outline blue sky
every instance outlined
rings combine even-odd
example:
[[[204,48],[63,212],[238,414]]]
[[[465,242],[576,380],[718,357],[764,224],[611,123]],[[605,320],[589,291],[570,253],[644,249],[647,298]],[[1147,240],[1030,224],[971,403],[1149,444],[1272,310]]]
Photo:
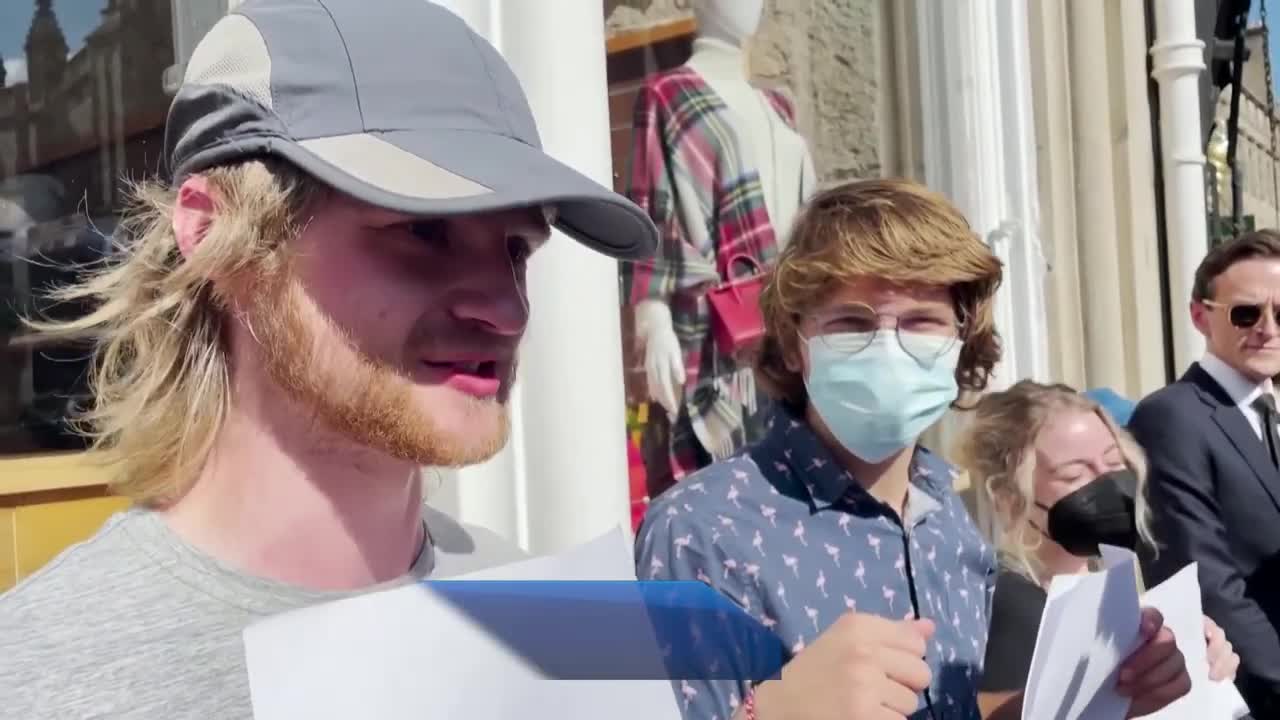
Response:
[[[24,44],[35,6],[35,0],[0,0],[0,56],[4,59],[6,68],[10,73],[9,81],[14,82],[14,74],[25,76]],[[53,8],[72,53],[80,47],[88,33],[99,24],[101,11],[107,0],[54,0]]]

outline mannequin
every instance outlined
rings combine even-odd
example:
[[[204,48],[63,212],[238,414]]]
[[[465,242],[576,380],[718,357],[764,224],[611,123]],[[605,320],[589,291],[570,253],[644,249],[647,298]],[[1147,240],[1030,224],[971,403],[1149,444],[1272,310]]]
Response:
[[[706,0],[693,4],[699,32],[693,43],[693,54],[685,65],[696,71],[728,107],[743,136],[744,151],[759,174],[766,205],[780,250],[802,199],[795,185],[803,172],[813,173],[805,141],[772,108],[762,92],[749,82],[744,44],[756,31],[763,11],[763,0]],[[811,175],[808,186],[815,184]]]
[[[637,337],[642,345],[649,397],[663,412],[650,413],[657,438],[646,429],[644,453],[651,497],[682,476],[732,452],[755,437],[750,420],[756,409],[756,392],[750,369],[736,359],[721,356],[710,337],[705,292],[728,279],[727,257],[744,251],[765,268],[772,262],[799,207],[817,183],[805,140],[796,132],[793,108],[781,93],[761,90],[750,84],[743,44],[757,31],[763,12],[763,0],[695,0],[693,7],[698,27],[692,56],[682,67],[650,77],[637,101],[630,193],[634,201],[649,210],[665,237],[654,260],[623,266],[624,297],[634,305]],[[657,446],[667,445],[664,461]]]

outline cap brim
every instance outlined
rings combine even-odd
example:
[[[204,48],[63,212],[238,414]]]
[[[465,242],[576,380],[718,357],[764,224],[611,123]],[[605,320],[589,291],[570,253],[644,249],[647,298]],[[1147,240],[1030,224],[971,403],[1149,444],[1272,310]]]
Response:
[[[547,204],[557,208],[556,227],[590,248],[617,259],[641,259],[654,254],[659,233],[651,220],[638,206],[536,148],[509,137],[477,132],[432,130],[353,134],[271,144],[270,153],[281,155],[321,181],[350,196],[379,207],[408,214],[435,216],[483,212]]]

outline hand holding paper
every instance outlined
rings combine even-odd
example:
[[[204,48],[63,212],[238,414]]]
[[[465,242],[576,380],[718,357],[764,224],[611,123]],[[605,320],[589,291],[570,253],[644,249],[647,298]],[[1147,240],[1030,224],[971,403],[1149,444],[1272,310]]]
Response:
[[[1140,615],[1135,565],[1109,559],[1104,555],[1105,570],[1096,573],[1056,577],[1051,584],[1037,639],[1023,704],[1022,720],[1124,720],[1131,702],[1116,691],[1116,676],[1122,661],[1138,647]]]
[[[757,688],[757,715],[764,718],[783,717],[799,720],[839,717],[867,718],[874,717],[908,717],[917,711],[921,694],[930,685],[930,669],[925,661],[926,645],[935,628],[930,620],[895,620],[862,613],[849,613],[842,616],[813,643],[789,663],[784,680],[764,683]]]
[[[1227,639],[1223,630],[1211,619],[1206,616],[1204,619],[1205,633],[1210,669],[1210,677],[1215,682],[1229,681],[1233,680],[1240,664],[1240,656],[1234,652],[1232,643]]]
[[[1162,709],[1187,694],[1191,688],[1191,681],[1187,671],[1185,658],[1179,650],[1174,634],[1164,623],[1163,615],[1156,608],[1144,607],[1141,611],[1139,646],[1121,665],[1116,689],[1119,694],[1132,700],[1127,717],[1143,717]]]
[[[1205,618],[1201,607],[1197,565],[1190,564],[1161,584],[1149,590],[1142,598],[1144,604],[1160,609],[1165,616],[1166,625],[1172,629],[1179,640],[1179,646],[1187,660],[1187,668],[1193,685],[1189,694],[1150,716],[1151,720],[1179,720],[1183,718],[1214,720],[1235,720],[1249,713],[1248,708],[1232,681],[1228,679],[1215,681],[1211,677],[1208,646],[1204,640]]]
[[[1248,712],[1231,682],[1213,682],[1210,677],[1196,568],[1193,564],[1138,599],[1135,555],[1129,550],[1103,546],[1103,570],[1083,576],[1063,576],[1053,579],[1042,619],[1023,706],[1023,720],[1050,718],[1057,720],[1123,720],[1127,718],[1235,720]],[[1140,606],[1157,610],[1169,635],[1148,644],[1148,649],[1129,657],[1142,643]],[[1120,676],[1126,657],[1145,679],[1130,680],[1138,698],[1134,703],[1120,691],[1125,684]],[[1169,641],[1176,640],[1177,653],[1170,652]]]

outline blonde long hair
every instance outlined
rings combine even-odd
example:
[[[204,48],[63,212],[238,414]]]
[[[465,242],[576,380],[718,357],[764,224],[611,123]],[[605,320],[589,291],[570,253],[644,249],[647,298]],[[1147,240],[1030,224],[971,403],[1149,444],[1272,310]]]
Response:
[[[317,183],[285,163],[252,160],[204,172],[217,208],[197,249],[185,258],[178,250],[172,220],[178,190],[153,181],[135,184],[114,240],[117,251],[103,263],[85,269],[79,281],[51,291],[50,300],[91,304],[91,312],[67,321],[27,318],[23,321],[46,342],[93,341],[94,361],[89,380],[93,403],[75,418],[75,428],[92,440],[93,458],[111,467],[112,489],[142,505],[159,505],[180,497],[203,463],[227,413],[230,402],[229,360],[225,340],[226,320],[237,309],[213,279],[255,278],[279,271],[287,265],[286,241],[296,235],[319,188]]]
[[[1058,384],[1048,385],[1024,379],[1006,390],[987,394],[977,402],[965,431],[956,448],[956,461],[969,475],[977,491],[979,507],[994,519],[992,541],[1006,567],[1039,583],[1042,569],[1036,554],[1043,542],[1043,535],[1030,527],[1030,514],[1034,504],[1034,481],[1036,466],[1035,441],[1052,416],[1064,411],[1082,411],[1096,414],[1113,435],[1125,463],[1137,476],[1135,507],[1137,530],[1141,541],[1154,548],[1146,496],[1147,465],[1144,453],[1133,438],[1095,401],[1067,386]]]

